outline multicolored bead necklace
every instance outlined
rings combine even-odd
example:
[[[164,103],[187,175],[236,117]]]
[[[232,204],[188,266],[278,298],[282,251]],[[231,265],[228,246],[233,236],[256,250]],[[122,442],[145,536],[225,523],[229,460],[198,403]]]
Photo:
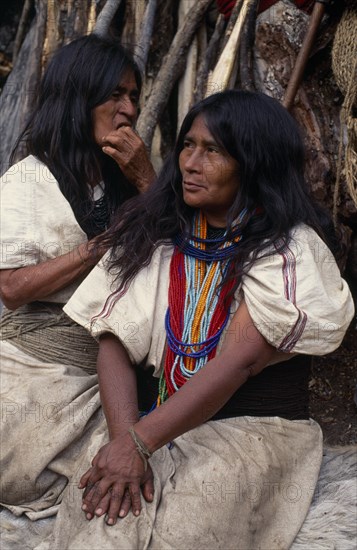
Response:
[[[161,404],[176,391],[211,359],[215,356],[220,337],[228,321],[233,294],[231,291],[235,283],[234,277],[222,286],[222,281],[231,267],[230,258],[242,237],[239,229],[242,221],[248,212],[244,209],[237,221],[237,228],[233,233],[233,240],[228,241],[225,233],[221,238],[207,239],[207,220],[201,211],[194,216],[194,233],[188,242],[181,234],[175,240],[175,247],[170,266],[169,303],[165,320],[165,326],[168,343],[164,368],[159,384],[159,394],[156,406]]]

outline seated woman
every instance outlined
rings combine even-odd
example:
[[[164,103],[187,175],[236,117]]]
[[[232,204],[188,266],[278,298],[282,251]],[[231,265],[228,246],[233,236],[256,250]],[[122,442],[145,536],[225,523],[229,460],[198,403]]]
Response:
[[[2,471],[1,502],[17,514],[25,512],[34,518],[55,512],[62,492],[71,473],[72,455],[77,453],[90,431],[94,416],[100,409],[97,387],[96,366],[97,344],[87,332],[63,315],[62,308],[79,284],[103,255],[104,248],[93,247],[99,234],[107,230],[118,207],[129,198],[145,190],[155,175],[142,141],[134,131],[141,81],[138,69],[129,53],[115,42],[104,40],[92,35],[74,41],[60,50],[50,62],[39,89],[38,104],[19,143],[26,146],[28,156],[10,168],[1,179],[0,270],[0,296],[7,309],[1,319],[1,390],[2,410],[1,437]],[[84,403],[88,413],[82,414]]]
[[[93,270],[65,307],[65,312],[99,339],[98,374],[101,399],[105,417],[78,459],[73,483],[78,482],[83,494],[71,485],[60,505],[53,536],[41,548],[87,549],[92,548],[131,549],[185,548],[288,549],[307,515],[323,457],[321,428],[308,416],[308,355],[329,353],[339,345],[353,314],[353,302],[327,243],[333,241],[329,220],[308,196],[303,176],[303,144],[291,115],[275,100],[259,93],[229,91],[208,97],[191,109],[184,121],[173,152],[154,186],[145,194],[125,203],[116,226],[111,228],[104,243],[112,246],[110,255]],[[147,415],[139,416],[134,366],[144,362],[160,379],[157,403]]]

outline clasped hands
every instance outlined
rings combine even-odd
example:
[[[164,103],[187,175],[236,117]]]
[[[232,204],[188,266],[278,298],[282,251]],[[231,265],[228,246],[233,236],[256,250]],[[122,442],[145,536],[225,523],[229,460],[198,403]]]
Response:
[[[152,502],[154,491],[153,473],[148,463],[146,472],[144,462],[130,434],[126,432],[125,434],[115,438],[101,448],[92,461],[92,466],[82,477],[79,484],[79,489],[85,489],[82,498],[82,509],[85,513],[88,520],[92,519],[94,515],[100,517],[107,514],[107,525],[114,525],[118,517],[124,518],[131,508],[134,515],[139,516],[141,509],[141,492],[147,502]]]

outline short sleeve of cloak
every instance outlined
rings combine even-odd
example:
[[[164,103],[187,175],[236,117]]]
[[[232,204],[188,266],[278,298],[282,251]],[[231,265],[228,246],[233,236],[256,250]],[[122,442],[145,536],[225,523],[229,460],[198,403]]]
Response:
[[[81,229],[68,202],[60,190],[58,183],[47,167],[35,157],[30,155],[8,169],[1,179],[0,254],[0,269],[9,269],[35,265],[69,252],[77,246],[87,240],[86,234]]]
[[[132,362],[138,364],[145,360],[147,365],[153,365],[158,371],[166,340],[164,322],[167,305],[167,298],[169,278],[169,269],[172,250],[171,246],[160,246],[155,251],[149,265],[140,271],[130,284],[126,292],[117,293],[114,289],[119,286],[114,282],[114,278],[105,267],[107,256],[95,267],[73,295],[65,307],[63,311],[79,324],[83,326],[96,338],[107,332],[117,336],[126,349]]]
[[[327,246],[311,228],[301,225],[294,230],[288,248],[282,253],[275,252],[272,256],[259,258],[243,278],[242,285],[243,295],[254,324],[267,341],[280,351],[288,353],[304,353],[314,355],[322,355],[331,352],[339,346],[354,314],[353,300],[348,286],[341,276],[333,256]]]

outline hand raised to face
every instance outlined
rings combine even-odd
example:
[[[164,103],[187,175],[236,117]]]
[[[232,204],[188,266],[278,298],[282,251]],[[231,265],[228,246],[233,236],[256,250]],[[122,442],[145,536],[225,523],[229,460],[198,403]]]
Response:
[[[145,146],[142,140],[132,127],[124,125],[111,132],[103,138],[103,142],[102,151],[116,161],[126,178],[141,192],[145,190],[152,182],[156,176]]]

